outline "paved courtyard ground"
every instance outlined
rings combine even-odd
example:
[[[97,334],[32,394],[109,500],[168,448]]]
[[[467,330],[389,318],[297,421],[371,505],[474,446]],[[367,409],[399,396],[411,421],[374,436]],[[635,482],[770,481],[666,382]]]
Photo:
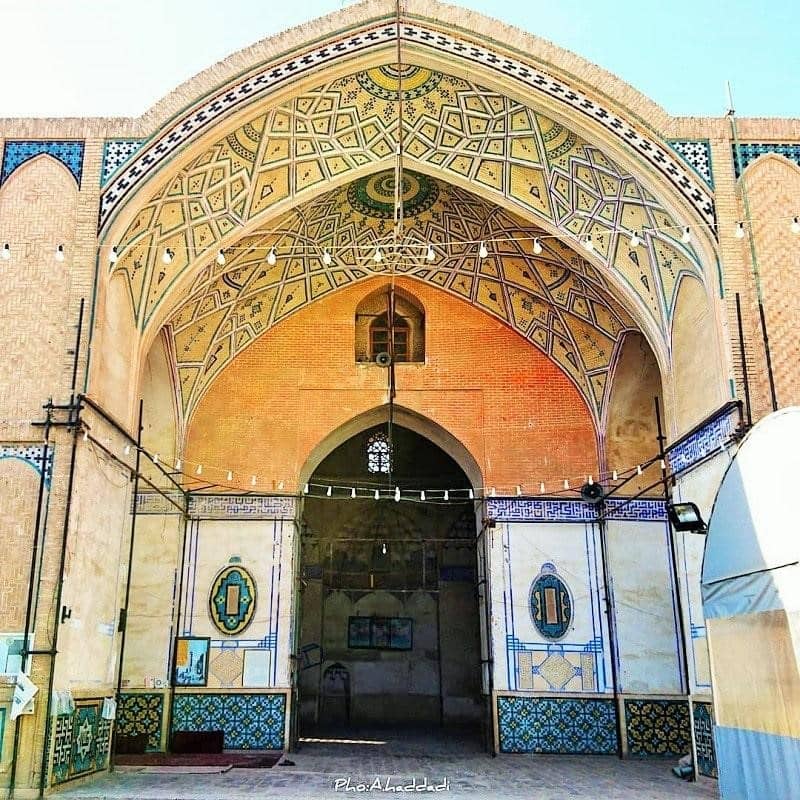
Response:
[[[358,791],[358,783],[371,787],[377,778],[382,787],[401,787],[430,785],[448,784],[442,791],[404,791],[401,796],[438,797],[447,800],[498,798],[505,800],[564,800],[576,798],[596,800],[671,800],[681,798],[719,798],[716,781],[704,779],[694,785],[675,778],[670,771],[673,762],[657,760],[623,760],[607,756],[555,756],[501,755],[494,758],[482,752],[478,741],[459,735],[437,736],[417,733],[376,734],[348,740],[318,737],[318,741],[303,741],[299,750],[286,756],[295,766],[276,766],[270,769],[234,769],[224,773],[151,772],[144,768],[127,768],[89,783],[63,789],[57,795],[64,800],[90,799],[185,800],[298,800],[302,798],[397,797],[398,791]]]

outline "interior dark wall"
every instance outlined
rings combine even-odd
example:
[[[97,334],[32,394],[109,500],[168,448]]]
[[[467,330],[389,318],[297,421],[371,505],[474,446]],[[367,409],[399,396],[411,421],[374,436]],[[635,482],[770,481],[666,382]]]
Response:
[[[325,727],[379,722],[384,724],[478,722],[480,714],[479,620],[475,588],[475,514],[472,502],[443,503],[440,497],[432,502],[350,499],[345,490],[337,497],[305,497],[301,540],[301,653],[305,652],[306,667],[300,671],[301,724],[307,729],[315,724]],[[405,428],[393,426],[393,484],[405,488],[469,489],[467,478],[453,459],[425,438]],[[387,476],[368,472],[365,446],[376,427],[354,436],[325,458],[311,479],[312,483],[333,483],[338,486],[388,484]],[[411,618],[414,638],[410,650],[350,648],[348,640],[348,620],[353,617]],[[347,686],[332,677],[346,675]]]

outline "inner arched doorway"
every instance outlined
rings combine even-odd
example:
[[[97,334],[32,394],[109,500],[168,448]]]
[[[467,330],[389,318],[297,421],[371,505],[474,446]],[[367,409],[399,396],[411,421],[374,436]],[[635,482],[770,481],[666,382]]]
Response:
[[[298,717],[300,737],[382,726],[395,728],[403,725],[457,727],[479,734],[483,713],[481,678],[481,629],[477,583],[476,520],[471,481],[459,463],[433,440],[406,426],[374,423],[351,434],[321,459],[308,480],[301,513],[298,645]],[[402,500],[395,500],[395,487],[402,487]]]

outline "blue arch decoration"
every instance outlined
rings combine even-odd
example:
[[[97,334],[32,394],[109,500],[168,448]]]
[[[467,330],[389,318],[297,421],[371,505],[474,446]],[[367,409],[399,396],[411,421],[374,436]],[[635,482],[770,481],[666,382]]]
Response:
[[[237,564],[226,567],[218,573],[213,583],[209,599],[209,610],[213,623],[223,634],[231,636],[242,632],[252,621],[256,603],[256,594],[255,581],[247,570]]]
[[[2,168],[0,172],[0,186],[20,166],[31,159],[42,154],[48,155],[62,163],[72,174],[80,188],[81,183],[85,144],[83,140],[7,140],[4,145]]]
[[[43,445],[17,444],[0,444],[0,460],[7,459],[18,459],[30,465],[40,476],[42,473],[43,452],[44,448]],[[44,465],[45,473],[45,484],[49,491],[51,483],[53,463],[53,450],[51,445],[48,449],[46,461]]]
[[[555,566],[549,562],[545,562],[532,584],[529,599],[529,604],[532,620],[539,633],[544,637],[551,640],[557,640],[566,635],[573,617],[573,606],[570,592],[566,584],[556,572]]]

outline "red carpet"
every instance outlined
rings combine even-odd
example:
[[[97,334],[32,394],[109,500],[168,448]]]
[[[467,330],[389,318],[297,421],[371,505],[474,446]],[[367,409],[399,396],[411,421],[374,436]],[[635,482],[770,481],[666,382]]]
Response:
[[[203,753],[183,754],[161,753],[129,754],[118,754],[113,762],[118,766],[159,766],[168,767],[179,766],[183,767],[216,766],[228,766],[236,768],[261,768],[274,766],[281,757],[283,753],[229,753]]]

